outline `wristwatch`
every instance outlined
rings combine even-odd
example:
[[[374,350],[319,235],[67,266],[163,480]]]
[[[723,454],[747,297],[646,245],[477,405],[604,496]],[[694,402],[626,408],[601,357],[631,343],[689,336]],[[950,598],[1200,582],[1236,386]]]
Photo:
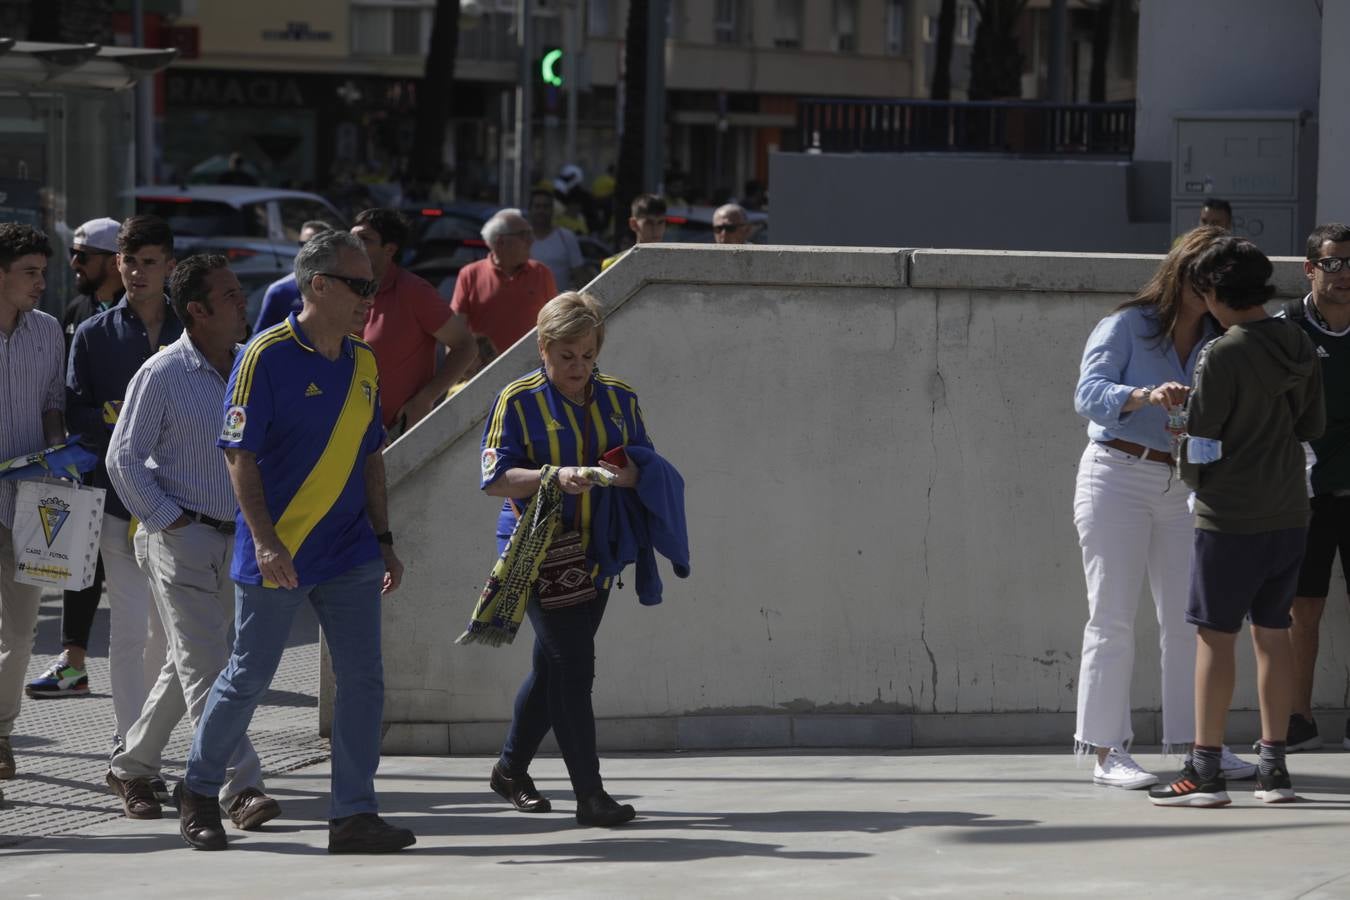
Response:
[[[1148,385],[1140,388],[1144,393],[1144,405],[1151,405],[1151,394],[1156,389],[1156,385]]]
[[[391,531],[385,531],[376,535],[376,539],[380,544],[392,546],[394,542],[393,536]]]

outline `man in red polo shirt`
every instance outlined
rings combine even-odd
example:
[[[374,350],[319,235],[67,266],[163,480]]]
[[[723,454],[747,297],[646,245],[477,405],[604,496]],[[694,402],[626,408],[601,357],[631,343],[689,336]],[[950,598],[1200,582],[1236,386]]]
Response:
[[[430,283],[400,267],[395,261],[409,240],[409,224],[403,215],[392,209],[367,209],[358,215],[351,230],[365,245],[379,287],[361,336],[372,346],[379,370],[384,424],[387,429],[399,423],[405,431],[427,415],[473,362],[477,351],[464,319],[455,315]],[[449,354],[437,372],[436,343],[445,345]]]
[[[466,265],[458,274],[451,306],[454,312],[465,317],[472,333],[487,337],[496,353],[501,353],[534,328],[538,311],[557,294],[554,277],[547,266],[530,258],[534,230],[518,209],[509,208],[498,211],[483,227],[482,235],[490,250],[489,258]]]

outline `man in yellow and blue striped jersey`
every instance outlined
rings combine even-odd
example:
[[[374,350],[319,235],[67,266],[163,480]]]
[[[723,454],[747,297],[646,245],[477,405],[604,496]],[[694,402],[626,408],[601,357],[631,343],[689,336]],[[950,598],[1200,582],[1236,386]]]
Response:
[[[315,609],[334,660],[336,687],[328,851],[333,852],[390,852],[415,843],[412,832],[389,825],[378,816],[373,780],[379,762],[383,695],[379,596],[397,588],[402,572],[388,527],[379,382],[374,352],[351,334],[363,324],[378,286],[361,240],[346,232],[329,232],[313,238],[296,256],[295,269],[303,300],[302,311],[258,335],[236,359],[226,391],[224,424],[219,439],[240,508],[231,574],[236,583],[237,632],[232,657],[212,689],[188,759],[180,808],[180,832],[197,849],[218,850],[227,847],[216,800],[229,761],[279,663],[296,609],[307,599]]]

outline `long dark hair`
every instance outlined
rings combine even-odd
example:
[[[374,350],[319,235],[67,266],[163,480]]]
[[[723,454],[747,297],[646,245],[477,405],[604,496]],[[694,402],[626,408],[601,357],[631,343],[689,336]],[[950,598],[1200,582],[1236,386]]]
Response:
[[[1172,338],[1182,305],[1185,288],[1192,283],[1193,266],[1197,258],[1217,240],[1228,235],[1225,230],[1215,226],[1200,226],[1182,235],[1164,259],[1152,277],[1136,295],[1116,308],[1114,312],[1136,307],[1146,308],[1157,320],[1157,333],[1153,336],[1161,342]]]

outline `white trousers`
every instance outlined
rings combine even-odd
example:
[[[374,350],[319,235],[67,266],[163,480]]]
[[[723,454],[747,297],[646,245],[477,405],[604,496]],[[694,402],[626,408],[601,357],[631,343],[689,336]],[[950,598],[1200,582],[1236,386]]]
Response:
[[[140,529],[133,540],[137,557],[148,578],[160,617],[167,627],[168,655],[138,719],[126,734],[126,749],[112,758],[110,768],[122,779],[159,776],[162,753],[174,729],[186,713],[195,732],[210,691],[232,654],[231,631],[235,615],[235,590],[229,574],[234,538],[199,522],[176,529],[149,534]],[[232,757],[220,798],[224,806],[245,787],[263,789],[261,763],[246,735]]]
[[[22,702],[26,671],[31,655],[42,593],[41,587],[20,583],[14,580],[17,569],[14,556],[12,531],[0,524],[0,737],[10,736]]]
[[[154,603],[148,579],[137,563],[131,541],[130,521],[105,513],[100,545],[110,612],[109,674],[118,734],[125,737],[138,717],[166,659],[167,643],[160,617]]]
[[[1197,629],[1185,622],[1194,522],[1185,505],[1189,490],[1164,464],[1146,461],[1090,441],[1079,463],[1074,504],[1074,520],[1079,536],[1086,580],[1089,616],[1084,633],[1078,688],[1075,741],[1080,745],[1126,749],[1133,739],[1130,692],[1135,649],[1134,626],[1138,601],[1146,580],[1151,590],[1160,631],[1163,740],[1165,751],[1194,741],[1194,675]]]

